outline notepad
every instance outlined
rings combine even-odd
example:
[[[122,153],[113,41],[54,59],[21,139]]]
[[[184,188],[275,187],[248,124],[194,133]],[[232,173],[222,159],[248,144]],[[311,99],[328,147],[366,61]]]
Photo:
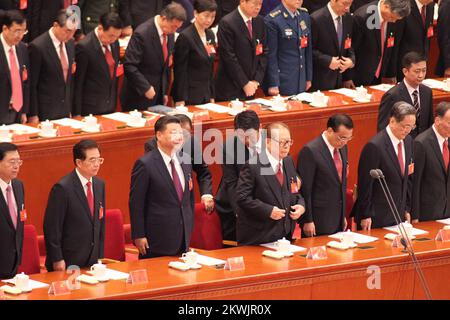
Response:
[[[353,241],[360,244],[364,244],[368,243],[373,242],[379,239],[380,238],[365,235],[353,232],[348,232],[348,231],[344,233],[351,233],[353,236]],[[337,239],[341,239],[344,232],[340,232],[329,236],[330,238]]]
[[[428,234],[428,231],[423,230],[415,228],[412,228],[412,235],[415,236],[421,235]],[[393,232],[400,233],[399,229],[397,225],[389,227],[387,227],[383,228],[386,230]]]
[[[347,97],[354,98],[356,97],[356,90],[345,88],[339,88],[341,89],[330,90],[330,92],[331,92],[347,96]]]
[[[62,118],[64,119],[60,119],[51,121],[52,122],[59,125],[64,126],[69,126],[75,129],[82,129],[85,125],[85,123],[84,122],[68,118]]]
[[[37,289],[49,287],[49,284],[44,283],[40,282],[30,279],[29,280],[29,289],[34,290],[32,289]],[[14,279],[9,279],[5,280],[2,280],[2,282],[15,285],[15,283]]]
[[[198,255],[197,259],[197,263],[203,265],[208,266],[212,266],[223,265],[227,262],[226,261],[210,257],[202,255]]]
[[[438,89],[443,90],[445,86],[445,83],[441,81],[433,79],[424,79],[422,83],[432,89]]]
[[[11,124],[4,127],[15,133],[26,134],[35,134],[40,132],[40,129],[26,125],[18,124]]]
[[[128,279],[129,275],[130,274],[114,270],[107,268],[106,270],[105,277],[103,278],[107,278],[111,280],[124,280]],[[86,272],[92,275],[93,275],[93,272],[89,271]]]
[[[378,85],[370,86],[371,89],[377,90],[381,91],[386,92],[391,89],[391,88],[395,86],[392,84],[380,84]]]
[[[218,113],[228,113],[232,110],[231,108],[220,105],[213,103],[209,103],[205,104],[199,105],[194,106],[200,109],[207,110]]]
[[[291,96],[290,99],[291,100],[306,101],[304,102],[312,103],[313,99],[312,94],[310,93],[304,92],[299,94]]]
[[[300,246],[294,245],[291,244],[288,250],[290,252],[294,252],[292,253],[304,251],[307,249],[305,248]],[[261,244],[260,246],[275,250],[278,250],[278,247],[277,242],[273,242],[271,243]]]

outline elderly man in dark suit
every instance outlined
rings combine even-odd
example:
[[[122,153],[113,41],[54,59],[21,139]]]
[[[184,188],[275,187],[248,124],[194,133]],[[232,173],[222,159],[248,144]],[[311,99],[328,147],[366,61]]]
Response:
[[[90,267],[103,257],[104,249],[105,225],[105,183],[96,176],[104,160],[101,156],[97,143],[92,140],[82,140],[73,147],[73,157],[76,168],[53,186],[50,193],[44,218],[44,234],[47,254],[46,261],[46,267],[48,271],[62,271],[72,264],[81,268]]]
[[[189,155],[178,157],[176,152],[183,146],[183,132],[178,118],[171,116],[165,116],[158,119],[154,129],[157,141],[157,148],[147,153],[135,162],[131,176],[131,181],[129,203],[132,238],[140,253],[139,259],[163,256],[171,256],[178,255],[188,250],[193,227],[194,213],[194,198],[192,176],[192,168]]]
[[[450,102],[440,102],[436,108],[435,117],[433,126],[417,136],[414,142],[414,152],[415,170],[413,178],[412,201],[411,215],[414,220],[426,221],[450,218],[450,207],[449,203],[450,195],[449,163],[450,159],[449,153],[448,140],[450,136]]]
[[[121,34],[122,23],[117,13],[112,12],[104,14],[100,18],[100,22],[97,28],[95,29],[76,45],[76,53],[77,71],[75,75],[74,115],[105,114],[114,112],[116,109],[117,85],[117,70],[120,57],[120,50],[118,40]]]
[[[29,110],[29,74],[28,76],[29,65],[28,52],[25,44],[21,41],[26,31],[27,24],[25,18],[21,12],[14,10],[9,10],[5,15],[3,19],[2,33],[0,35],[0,74],[3,74],[0,78],[0,124],[27,123],[27,113]]]
[[[415,107],[417,111],[416,116],[416,123],[415,128],[410,132],[413,139],[420,133],[428,129],[433,123],[433,111],[432,90],[421,83],[425,78],[427,70],[427,63],[425,58],[415,52],[411,52],[405,55],[402,62],[404,77],[403,81],[392,88],[383,95],[379,108],[377,131],[382,131],[389,122],[390,112],[394,104],[399,101],[403,101],[407,102]]]
[[[266,141],[267,149],[251,158],[244,166],[241,171],[236,190],[238,210],[237,219],[237,241],[239,245],[257,245],[276,241],[282,238],[291,240],[297,221],[305,211],[305,202],[300,193],[300,181],[292,159],[288,154],[293,142],[288,126],[279,122],[275,122],[267,126],[267,137]]]
[[[0,201],[0,227],[0,279],[8,279],[14,277],[21,262],[23,245],[23,237],[24,223],[27,218],[24,203],[24,188],[22,183],[17,177],[22,162],[16,145],[9,143],[0,143],[0,186],[1,190]]]
[[[246,99],[254,96],[258,88],[263,81],[266,69],[267,61],[266,55],[267,51],[265,26],[262,17],[258,16],[262,4],[262,0],[241,0],[238,8],[227,15],[220,21],[217,35],[218,39],[218,44],[219,64],[216,79],[216,101],[224,101],[238,99]]]
[[[135,31],[132,36],[126,51],[124,63],[125,73],[125,80],[121,98],[122,106],[124,110],[131,110],[136,109],[143,110],[155,105],[167,105],[168,99],[169,72],[172,64],[172,56],[174,45],[174,34],[186,18],[186,14],[184,8],[180,5],[176,3],[171,3],[162,10],[160,15],[155,16],[139,26]]]
[[[405,102],[396,102],[391,110],[389,124],[365,145],[360,155],[358,171],[358,197],[353,209],[358,229],[369,230],[373,228],[380,228],[395,225],[396,221],[392,214],[380,185],[370,175],[370,169],[381,169],[388,183],[396,206],[401,218],[411,222],[411,192],[412,182],[410,178],[414,171],[413,154],[413,140],[409,134],[415,126],[416,120],[416,108]]]
[[[73,86],[73,76],[76,70],[75,55],[75,47],[73,39],[72,39],[77,27],[74,23],[69,13],[61,9],[51,29],[47,32],[38,37],[29,44],[31,86],[30,115],[30,121],[36,123],[40,120],[52,120],[71,116],[72,112]]]
[[[348,165],[348,153],[347,142],[351,140],[353,136],[353,122],[351,118],[344,114],[336,114],[329,118],[327,124],[327,130],[322,133],[322,135],[305,145],[300,152],[298,158],[297,168],[302,181],[301,193],[305,199],[306,205],[306,213],[299,223],[301,223],[304,236],[310,237],[318,235],[327,235],[342,231],[346,229],[347,223],[345,218]]]

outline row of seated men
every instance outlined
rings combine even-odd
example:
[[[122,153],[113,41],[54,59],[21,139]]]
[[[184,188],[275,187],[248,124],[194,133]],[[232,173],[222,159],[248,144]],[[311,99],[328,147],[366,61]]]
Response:
[[[121,65],[118,39],[122,33],[124,24],[119,15],[113,12],[106,13],[100,17],[99,25],[76,44],[73,39],[77,24],[73,11],[61,10],[50,29],[26,45],[21,41],[27,32],[27,21],[19,11],[7,11],[3,18],[2,32],[0,38],[0,124],[33,122],[83,115],[112,113],[116,110],[118,95],[124,112],[135,109],[144,110],[156,105],[167,105],[171,94],[175,105],[187,105],[238,99],[252,99],[260,87],[269,95],[292,95],[308,90],[324,90],[389,82],[395,84],[404,77],[401,61],[408,52],[416,52],[427,59],[430,38],[433,34],[433,4],[421,4],[427,15],[420,16],[418,3],[405,0],[381,0],[372,2],[357,9],[353,15],[349,14],[352,0],[333,0],[310,16],[298,0],[283,0],[265,19],[258,15],[262,4],[262,0],[242,0],[237,8],[220,20],[217,36],[209,29],[215,18],[217,6],[214,0],[195,0],[194,5],[195,21],[183,30],[175,40],[175,33],[186,19],[186,12],[179,3],[169,3],[159,14],[139,25],[133,32]],[[441,46],[437,75],[450,76],[449,47]],[[450,6],[444,0],[441,4],[438,25],[447,26]],[[450,38],[448,28],[438,28],[439,41],[446,44]],[[122,89],[119,93],[118,79],[124,72],[125,78]],[[219,60],[217,74],[213,65],[217,54]],[[173,86],[169,89],[172,68],[173,72]]]
[[[234,121],[235,133],[222,145],[222,179],[214,199],[212,188],[212,178],[207,164],[206,153],[197,147],[201,142],[191,137],[192,124],[186,115],[165,116],[158,119],[154,127],[155,135],[145,145],[145,154],[136,161],[132,170],[129,197],[129,209],[132,239],[139,251],[139,259],[166,256],[177,256],[188,250],[194,222],[194,192],[193,171],[196,171],[202,202],[210,213],[215,207],[220,216],[224,239],[235,239],[239,245],[256,245],[275,241],[284,237],[291,240],[296,224],[300,225],[303,236],[308,237],[333,234],[348,228],[345,216],[347,183],[349,169],[347,144],[354,136],[353,120],[346,114],[335,114],[329,118],[325,129],[318,137],[304,145],[299,154],[296,166],[289,150],[294,143],[289,127],[283,122],[273,122],[262,128],[257,114],[250,109],[237,114]],[[437,105],[431,125],[413,139],[412,132],[416,129],[418,109],[406,102],[398,101],[390,108],[388,122],[364,147],[360,155],[358,173],[357,199],[352,211],[358,229],[367,230],[395,225],[396,221],[390,212],[380,187],[368,172],[373,169],[381,169],[390,187],[393,200],[403,220],[413,223],[450,217],[449,196],[449,171],[450,102],[442,102]],[[55,184],[50,191],[43,224],[46,252],[46,266],[49,271],[61,271],[71,264],[87,268],[103,256],[105,229],[105,184],[97,175],[104,160],[99,147],[94,140],[82,140],[73,147],[74,169]],[[27,219],[24,184],[17,178],[22,162],[17,145],[0,142],[0,278],[13,277],[21,260],[24,224]]]

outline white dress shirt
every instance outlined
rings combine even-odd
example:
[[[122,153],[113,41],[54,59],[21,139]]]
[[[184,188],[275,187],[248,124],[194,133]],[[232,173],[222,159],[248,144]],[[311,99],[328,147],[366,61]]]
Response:
[[[441,151],[442,154],[443,152],[443,145],[444,143],[447,139],[441,136],[437,130],[434,124],[433,123],[432,127],[435,134],[437,138],[440,151]]]
[[[325,130],[322,134],[322,138],[327,146],[331,155],[331,158],[334,159],[334,149],[335,149],[329,142],[326,136],[326,132]],[[339,150],[338,149],[338,154],[340,158],[341,158]]]
[[[105,48],[99,37],[98,32],[98,28],[97,26],[94,30],[94,32],[98,40],[103,53],[105,54]],[[107,45],[108,50],[111,52],[111,46],[109,45]]]
[[[14,190],[13,190],[11,182],[9,184],[0,178],[0,187],[2,191],[4,199],[8,208],[8,203],[7,192],[6,190],[8,186],[11,186],[11,193],[13,201],[13,206],[15,210],[16,214],[17,212],[17,206],[14,194]]]
[[[327,5],[327,7],[331,15],[333,21],[334,27],[335,25],[336,32],[338,32],[338,25],[337,18],[340,17],[340,16],[335,13],[330,4],[330,1]],[[342,23],[342,20],[341,21]]]
[[[172,173],[171,160],[174,160],[174,164],[180,180],[181,185],[184,192],[185,186],[185,182],[184,173],[181,166],[179,161],[176,155],[176,152],[172,157],[168,155],[164,152],[158,147],[158,149],[162,157],[170,176],[173,179]]]
[[[84,193],[86,196],[87,198],[87,188],[88,190],[87,183],[90,182],[91,182],[91,191],[93,196],[93,185],[92,178],[89,180],[82,176],[78,170],[79,169],[75,169],[76,172],[78,176],[83,187]]]
[[[241,9],[239,5],[238,7],[238,11],[242,18],[246,26],[247,26],[248,19],[249,20],[250,20],[251,22],[252,18],[245,15]]]
[[[415,88],[409,85],[409,84],[406,80],[406,78],[403,80],[406,87],[410,96],[412,102],[414,103],[414,100],[413,93],[416,89],[418,93],[418,99],[419,105],[420,107],[420,95],[419,86]]]
[[[12,47],[14,54],[16,60],[16,64],[20,71],[20,67],[19,62],[17,57],[16,46],[9,46],[4,38],[3,34],[0,34],[0,40],[2,43],[4,50],[4,51],[8,65],[9,70],[10,68],[10,61],[9,57],[10,53],[9,52]]]
[[[283,173],[283,169],[282,160],[278,160],[270,153],[268,149],[266,149],[266,153],[268,157],[268,159],[273,170],[275,174],[278,172],[279,167],[280,166],[282,174]]]
[[[386,131],[389,137],[394,148],[395,153],[397,156],[398,158],[398,145],[401,141],[402,143],[402,148],[403,162],[406,167],[405,154],[405,148],[404,141],[399,139],[395,137],[390,128],[389,125],[386,127]]]
[[[53,31],[53,27],[49,30],[49,34],[56,51],[57,54],[60,59],[61,59],[60,52],[60,46],[61,42],[57,39]],[[63,46],[63,51],[67,61],[69,62],[69,61],[65,44]]]

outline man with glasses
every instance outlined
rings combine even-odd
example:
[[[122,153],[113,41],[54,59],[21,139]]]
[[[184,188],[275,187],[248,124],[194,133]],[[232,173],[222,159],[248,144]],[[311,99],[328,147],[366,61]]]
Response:
[[[414,173],[413,152],[413,140],[409,134],[415,127],[416,119],[416,109],[408,103],[400,101],[395,103],[391,110],[389,124],[365,145],[360,155],[358,171],[358,195],[353,210],[357,223],[358,229],[367,230],[395,225],[395,221],[380,185],[370,174],[371,169],[381,169],[390,188],[395,205],[400,215],[400,218],[411,222],[410,208],[411,190],[412,185],[410,177]]]
[[[139,251],[139,258],[142,259],[163,256],[172,256],[179,255],[188,250],[194,221],[194,198],[192,174],[191,156],[187,154],[180,154],[179,152],[183,145],[183,133],[179,118],[172,116],[165,116],[157,119],[154,128],[158,147],[150,151],[136,161],[132,170],[129,203],[130,218],[132,238]]]
[[[288,154],[293,143],[288,125],[280,122],[273,122],[266,127],[266,148],[261,154],[257,154],[247,162],[241,170],[236,190],[236,195],[238,208],[237,217],[237,239],[238,245],[255,245],[273,242],[283,238],[291,240],[295,227],[296,222],[305,211],[305,203],[300,191],[301,184],[292,159]]]
[[[17,179],[19,169],[23,162],[21,159],[16,145],[9,143],[0,143],[0,186],[1,190],[0,201],[0,215],[3,216],[0,220],[0,279],[8,279],[14,277],[21,262],[23,245],[24,229],[24,224],[27,219],[26,209],[24,203],[24,188],[22,182]]]
[[[0,36],[0,124],[27,123],[27,113],[29,109],[30,82],[28,73],[29,65],[28,51],[22,40],[27,31],[27,23],[25,18],[20,11],[13,10],[7,11],[3,19],[2,32]]]
[[[398,84],[385,93],[382,98],[379,109],[377,131],[383,130],[389,122],[390,111],[395,102],[402,101],[407,102],[416,108],[416,128],[410,133],[413,139],[419,134],[430,128],[433,123],[433,110],[432,91],[429,87],[422,84],[426,76],[427,68],[427,63],[425,58],[416,52],[409,52],[404,56],[402,61],[404,78],[403,81]]]
[[[75,166],[74,170],[54,185],[50,193],[44,219],[44,233],[47,255],[45,264],[48,271],[64,271],[67,267],[74,265],[81,268],[90,267],[103,257],[104,250],[105,220],[106,207],[105,200],[105,183],[96,176],[104,160],[101,156],[99,148],[96,142],[92,140],[82,140],[73,146],[73,159]]]
[[[306,203],[306,212],[304,216],[300,221],[303,236],[310,237],[322,235],[327,235],[346,230],[347,224],[345,216],[346,206],[346,196],[348,169],[348,152],[347,143],[353,138],[353,121],[347,114],[336,114],[329,118],[327,124],[327,129],[321,135],[304,146],[300,152],[298,158],[297,169],[302,180],[302,186],[301,191]]]

